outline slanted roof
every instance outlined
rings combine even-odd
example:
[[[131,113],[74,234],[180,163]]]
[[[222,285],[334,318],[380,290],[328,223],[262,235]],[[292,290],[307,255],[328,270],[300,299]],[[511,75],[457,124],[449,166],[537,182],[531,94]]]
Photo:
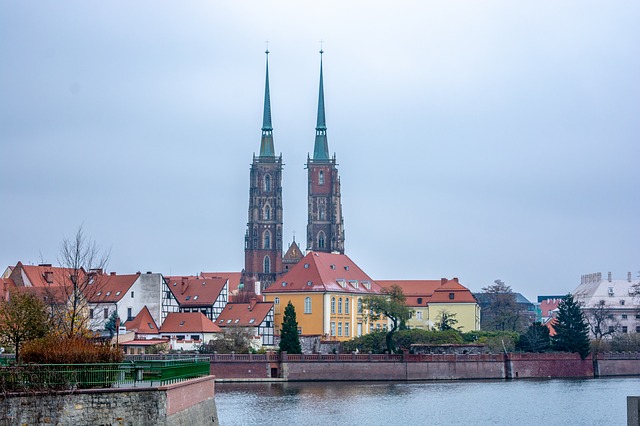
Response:
[[[145,305],[136,316],[136,317],[129,321],[124,324],[127,330],[136,332],[138,334],[159,334],[159,329],[156,323],[153,319],[146,305]]]
[[[477,303],[469,289],[459,284],[458,278],[450,279],[442,278],[439,280],[378,280],[377,282],[382,286],[386,288],[396,285],[401,287],[406,297],[406,302],[407,306],[414,307],[425,306],[431,303]],[[454,293],[454,298],[450,300],[450,293]]]
[[[222,330],[204,315],[200,312],[180,313],[182,312],[172,312],[174,313],[169,313],[163,323],[160,331],[163,333],[218,333]]]
[[[262,323],[274,306],[272,302],[258,302],[254,299],[249,303],[231,303],[227,304],[222,312],[216,320],[216,324],[220,327],[236,326],[243,327],[257,327]]]
[[[383,289],[354,263],[347,255],[317,252],[310,252],[277,282],[264,290],[264,293],[309,292],[338,292],[372,294],[379,294]]]
[[[43,287],[71,285],[70,277],[74,273],[73,269],[59,267],[55,267],[50,264],[30,265],[25,265],[19,261],[11,273],[10,276],[14,281],[17,286],[24,287]],[[85,272],[82,268],[76,271],[79,275],[79,282],[83,282],[85,278]]]
[[[283,257],[283,263],[289,263],[296,262],[304,258],[304,254],[303,254],[295,240],[293,240]]]
[[[204,278],[225,278],[229,280],[228,289],[229,293],[235,294],[238,290],[239,286],[241,282],[241,272],[201,272],[200,276]]]
[[[0,278],[0,300],[8,300],[9,294],[12,290],[16,288],[16,286],[14,282],[11,278]]]
[[[86,295],[90,303],[114,303],[120,301],[127,293],[138,278],[140,274],[118,275],[114,273],[108,274],[97,274],[92,285],[93,289]]]
[[[169,338],[157,338],[155,339],[137,339],[119,343],[119,346],[151,346],[159,344],[164,344],[169,342]]]
[[[207,278],[191,276],[189,277],[167,277],[167,283],[169,288],[181,307],[195,307],[212,306],[224,288],[227,283],[227,279],[219,277],[213,278]]]

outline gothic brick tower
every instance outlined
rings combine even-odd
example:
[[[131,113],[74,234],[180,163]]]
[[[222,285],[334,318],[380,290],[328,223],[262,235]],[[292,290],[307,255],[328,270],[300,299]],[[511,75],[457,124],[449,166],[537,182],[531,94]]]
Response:
[[[274,148],[271,116],[268,65],[268,51],[267,49],[266,76],[263,121],[260,153],[257,158],[254,154],[250,172],[250,188],[247,229],[245,236],[245,266],[242,277],[244,288],[248,291],[254,291],[255,283],[259,281],[262,289],[269,287],[282,272],[282,253],[283,245],[282,238],[283,216],[282,193],[282,156],[276,157]]]
[[[307,249],[312,251],[329,252],[344,254],[344,241],[345,237],[341,201],[340,184],[335,155],[330,159],[327,141],[323,84],[322,57],[323,52],[321,49],[320,78],[317,122],[313,158],[307,160],[308,178],[308,214],[307,237]]]

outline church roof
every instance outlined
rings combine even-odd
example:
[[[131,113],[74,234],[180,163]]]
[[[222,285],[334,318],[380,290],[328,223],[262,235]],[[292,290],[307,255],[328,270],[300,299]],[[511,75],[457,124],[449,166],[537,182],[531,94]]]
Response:
[[[379,294],[382,288],[354,263],[347,255],[330,253],[310,252],[289,271],[271,286],[263,291],[267,293],[306,292],[338,292],[372,294]]]
[[[296,260],[294,261],[300,260],[304,258],[304,254],[303,254],[295,240],[290,244],[290,245],[288,249],[283,257],[283,261],[292,260]]]

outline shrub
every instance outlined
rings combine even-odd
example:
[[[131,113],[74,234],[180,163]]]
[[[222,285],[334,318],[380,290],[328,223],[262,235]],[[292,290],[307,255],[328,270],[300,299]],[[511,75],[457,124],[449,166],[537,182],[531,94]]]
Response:
[[[49,364],[81,364],[104,363],[119,363],[123,361],[124,357],[123,353],[119,350],[107,344],[99,343],[95,343],[87,338],[81,337],[48,336],[44,338],[32,340],[24,344],[22,356],[23,361],[28,363]]]

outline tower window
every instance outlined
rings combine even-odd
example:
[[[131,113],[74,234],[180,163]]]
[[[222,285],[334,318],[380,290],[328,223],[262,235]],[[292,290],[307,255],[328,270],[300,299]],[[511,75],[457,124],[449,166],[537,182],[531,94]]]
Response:
[[[264,191],[266,192],[270,192],[272,188],[270,175],[266,175],[264,178]]]
[[[324,249],[325,247],[325,235],[322,231],[318,233],[318,236],[317,245],[319,249]]]
[[[266,230],[263,235],[263,249],[271,249],[271,235],[270,231]]]
[[[270,220],[271,218],[271,209],[269,205],[266,205],[263,209],[263,219],[266,220]]]
[[[271,268],[269,255],[264,257],[263,266],[263,272],[267,274],[271,272]]]
[[[320,169],[318,176],[318,181],[319,185],[324,185],[324,172],[321,170]]]

